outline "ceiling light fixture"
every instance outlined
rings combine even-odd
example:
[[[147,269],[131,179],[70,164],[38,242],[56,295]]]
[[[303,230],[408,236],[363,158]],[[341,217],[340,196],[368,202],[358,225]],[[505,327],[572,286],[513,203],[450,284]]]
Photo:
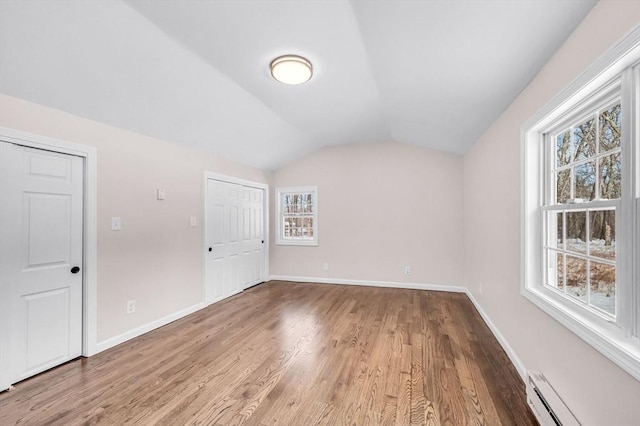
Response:
[[[271,74],[276,80],[285,84],[296,85],[307,82],[312,76],[313,72],[312,65],[306,58],[296,55],[284,55],[274,59],[270,65]]]

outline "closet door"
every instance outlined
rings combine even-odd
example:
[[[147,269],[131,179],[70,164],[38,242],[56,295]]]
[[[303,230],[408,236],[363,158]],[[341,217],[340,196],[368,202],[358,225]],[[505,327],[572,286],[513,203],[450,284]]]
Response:
[[[264,204],[266,200],[263,189],[215,179],[207,179],[207,199],[205,271],[205,301],[209,304],[230,296],[263,281],[265,272],[264,227]]]
[[[205,263],[207,281],[205,285],[205,298],[207,303],[213,303],[241,291],[240,280],[240,267],[242,247],[241,238],[243,231],[243,224],[240,219],[241,209],[241,186],[236,184],[212,179],[207,179],[207,228]]]

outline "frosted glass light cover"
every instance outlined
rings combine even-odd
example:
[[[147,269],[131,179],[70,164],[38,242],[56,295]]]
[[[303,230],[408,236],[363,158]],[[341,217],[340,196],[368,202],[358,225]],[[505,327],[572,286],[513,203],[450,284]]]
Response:
[[[312,77],[312,66],[309,61],[302,57],[294,55],[285,55],[277,58],[272,61],[270,67],[273,78],[282,83],[293,85],[301,84],[306,82]]]

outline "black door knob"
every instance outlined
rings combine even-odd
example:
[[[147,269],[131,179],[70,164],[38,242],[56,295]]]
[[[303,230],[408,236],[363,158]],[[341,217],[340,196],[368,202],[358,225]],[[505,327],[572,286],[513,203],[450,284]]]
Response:
[[[210,253],[212,251],[212,247],[209,247],[208,250]]]
[[[81,269],[77,266],[75,266],[71,268],[70,272],[74,274],[78,273],[80,270]]]

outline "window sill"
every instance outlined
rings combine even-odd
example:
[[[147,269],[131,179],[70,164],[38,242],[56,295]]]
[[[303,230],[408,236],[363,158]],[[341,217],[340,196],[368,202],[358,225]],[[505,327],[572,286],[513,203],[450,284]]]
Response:
[[[574,333],[640,382],[640,339],[633,337],[626,337],[621,330],[612,323],[598,317],[578,307],[571,307],[571,302],[559,303],[552,291],[540,287],[534,288],[527,287],[522,290],[523,296]]]
[[[318,246],[318,241],[316,240],[294,240],[290,241],[286,240],[278,240],[274,243],[277,245],[288,246],[286,245],[295,246]]]

